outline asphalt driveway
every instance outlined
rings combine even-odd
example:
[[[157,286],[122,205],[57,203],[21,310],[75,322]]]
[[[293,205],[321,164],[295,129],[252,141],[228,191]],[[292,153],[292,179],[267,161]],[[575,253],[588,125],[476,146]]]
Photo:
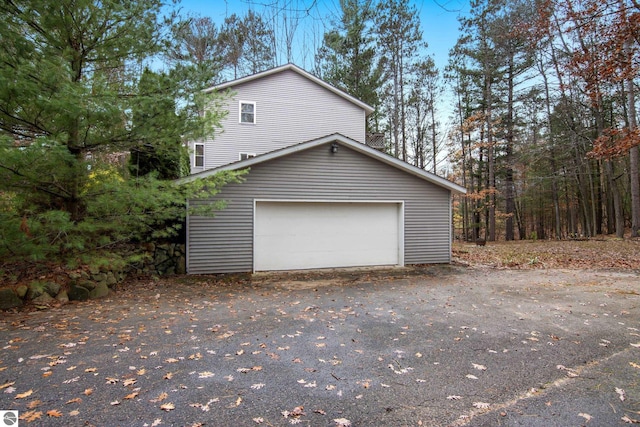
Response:
[[[136,282],[123,286],[109,298],[34,312],[5,313],[0,321],[0,410],[19,410],[20,425],[73,426],[282,426],[296,424],[307,426],[620,426],[640,419],[640,275],[636,272],[549,270],[521,271],[478,269],[456,266],[436,266],[419,269],[268,275],[241,280],[216,280],[206,277],[184,277]]]

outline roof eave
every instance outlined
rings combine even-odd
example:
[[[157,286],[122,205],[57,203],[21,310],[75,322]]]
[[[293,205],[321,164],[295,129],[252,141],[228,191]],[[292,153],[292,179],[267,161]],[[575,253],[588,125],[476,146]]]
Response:
[[[373,107],[341,90],[333,86],[303,69],[293,64],[289,63],[281,66],[234,80],[219,84],[203,90],[202,93],[209,93],[223,90],[271,75],[287,70],[291,70],[323,87],[341,97],[364,109],[367,116],[376,111]]]
[[[386,154],[378,151],[366,145],[340,134],[332,134],[323,137],[267,153],[254,157],[197,173],[180,179],[175,182],[179,183],[183,183],[210,176],[218,172],[225,171],[241,170],[249,168],[254,165],[326,144],[330,143],[337,142],[365,155],[372,157],[389,165],[395,167],[415,176],[449,190],[457,194],[466,194],[467,189],[432,173],[416,167]]]

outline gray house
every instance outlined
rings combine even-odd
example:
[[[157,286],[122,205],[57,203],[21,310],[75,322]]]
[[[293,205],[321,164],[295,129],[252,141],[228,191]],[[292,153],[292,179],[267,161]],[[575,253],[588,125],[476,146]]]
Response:
[[[201,274],[363,266],[447,263],[451,261],[451,242],[452,194],[466,192],[463,187],[387,155],[361,142],[365,140],[365,116],[373,111],[370,107],[292,65],[288,65],[219,86],[218,90],[232,89],[234,94],[227,102],[229,112],[223,132],[210,141],[201,141],[204,154],[200,167],[193,159],[191,180],[228,170],[249,170],[243,183],[226,185],[215,198],[227,201],[227,207],[212,217],[191,215],[187,219],[187,271],[192,274]]]
[[[374,111],[372,107],[321,80],[293,64],[289,64],[209,88],[204,92],[216,92],[229,94],[221,107],[229,113],[222,120],[222,132],[217,133],[210,139],[192,142],[190,147],[192,152],[191,172],[196,173],[330,134],[339,133],[357,141],[365,142],[366,133],[365,118]]]

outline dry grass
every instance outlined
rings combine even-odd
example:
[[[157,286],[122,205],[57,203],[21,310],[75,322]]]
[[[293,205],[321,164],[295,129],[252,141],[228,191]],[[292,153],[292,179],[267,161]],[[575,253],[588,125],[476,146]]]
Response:
[[[453,248],[454,260],[471,265],[487,265],[499,268],[536,269],[537,268],[568,268],[591,269],[640,269],[640,240],[603,238],[580,241],[526,241],[504,242],[489,242],[483,247],[468,243],[454,243]]]

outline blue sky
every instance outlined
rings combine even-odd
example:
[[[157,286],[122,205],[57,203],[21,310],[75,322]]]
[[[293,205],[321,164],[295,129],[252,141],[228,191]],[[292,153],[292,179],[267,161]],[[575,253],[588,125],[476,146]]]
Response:
[[[313,62],[313,56],[325,30],[331,28],[333,22],[338,19],[340,12],[339,0],[182,0],[180,4],[183,14],[192,14],[209,17],[220,26],[225,17],[235,13],[241,15],[252,9],[261,14],[272,14],[276,11],[287,10],[289,15],[298,17],[298,25],[294,33],[295,45],[292,62],[304,68],[311,69]],[[449,50],[454,46],[458,37],[458,16],[469,11],[468,0],[411,0],[419,13],[424,40],[430,45],[426,53],[433,56],[437,66],[441,69],[447,64]],[[286,63],[286,58],[278,57],[278,63]]]

